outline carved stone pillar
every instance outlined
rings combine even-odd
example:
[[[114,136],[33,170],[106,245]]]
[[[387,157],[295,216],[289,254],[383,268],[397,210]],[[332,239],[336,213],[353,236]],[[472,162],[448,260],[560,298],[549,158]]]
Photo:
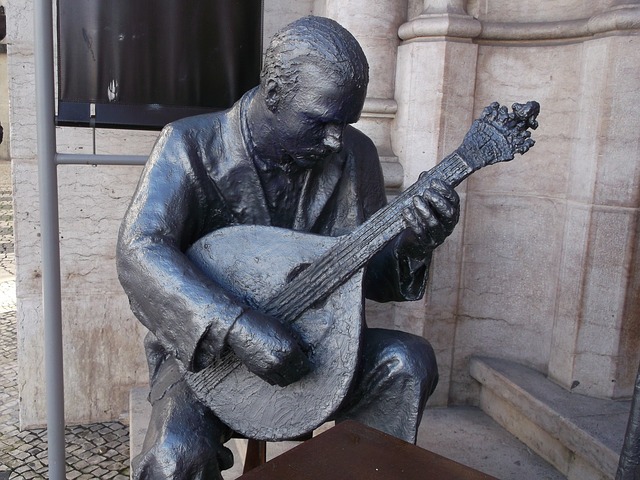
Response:
[[[366,100],[361,118],[356,127],[363,131],[373,139],[382,160],[387,188],[398,188],[403,181],[402,169],[391,146],[390,134],[391,124],[395,116],[397,105],[394,99],[394,87],[396,58],[399,41],[397,34],[398,29],[406,17],[406,0],[380,0],[373,2],[366,0],[325,0],[321,6],[316,3],[316,13],[335,19],[357,38],[367,57],[370,67],[370,80]]]
[[[398,33],[401,38],[406,41],[420,39],[424,40],[430,38],[443,36],[470,39],[479,35],[481,31],[481,23],[466,13],[466,0],[424,0],[424,11],[417,17],[402,25]]]
[[[581,53],[582,61],[581,70],[575,93],[578,130],[572,134],[577,139],[571,161],[568,178],[566,224],[559,272],[558,295],[548,369],[549,376],[558,383],[574,392],[598,397],[621,398],[630,396],[633,390],[640,349],[640,331],[638,320],[640,313],[640,195],[640,146],[637,141],[640,122],[635,108],[640,101],[640,60],[637,53],[640,48],[640,0],[613,0],[609,9],[594,14],[589,21],[589,30],[601,36],[584,42]]]
[[[464,15],[466,14],[465,6],[467,0],[424,0],[424,14],[447,13],[452,13]]]
[[[448,152],[461,137],[470,123],[473,104],[477,47],[470,40],[481,33],[481,23],[465,13],[465,0],[425,0],[424,9],[419,16],[400,26],[398,33],[403,42],[399,49],[396,76],[396,99],[398,103],[398,113],[392,135],[394,147],[405,170],[405,186],[411,184],[424,169],[432,166]]]
[[[466,2],[462,0],[426,0],[421,14],[401,25],[397,33],[403,42],[399,45],[396,72],[396,98],[398,109],[392,130],[392,145],[404,170],[404,188],[413,183],[421,172],[430,168],[459,145],[473,118],[477,47],[471,40],[481,32],[481,24],[465,12]],[[463,225],[459,224],[452,236],[437,250],[432,263],[432,278],[424,301],[398,305],[396,312],[396,327],[403,328],[407,325],[423,324],[422,334],[431,341],[438,359],[440,375],[440,383],[432,399],[432,405],[447,405],[452,379],[453,346],[455,342],[455,316],[460,278],[459,271]],[[458,190],[464,203],[464,184]]]

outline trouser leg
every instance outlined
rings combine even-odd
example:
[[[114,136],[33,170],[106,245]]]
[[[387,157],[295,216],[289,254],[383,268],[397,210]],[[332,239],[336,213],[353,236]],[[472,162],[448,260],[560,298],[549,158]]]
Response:
[[[230,430],[207,408],[198,401],[179,374],[175,359],[169,358],[160,368],[151,391],[152,414],[141,454],[132,461],[133,478],[137,480],[182,479],[222,479],[220,471],[231,467],[233,463],[231,452],[222,445],[230,436]]]
[[[438,379],[437,364],[432,347],[424,338],[398,331],[379,329],[367,329],[365,332],[361,364],[353,388],[340,411],[335,417],[336,421],[352,419],[414,444],[426,401],[435,389]]]

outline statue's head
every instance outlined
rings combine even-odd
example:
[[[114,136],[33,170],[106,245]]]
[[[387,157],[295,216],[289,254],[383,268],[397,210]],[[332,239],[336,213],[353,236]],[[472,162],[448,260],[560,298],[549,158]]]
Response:
[[[368,81],[368,64],[364,53],[355,38],[335,21],[321,17],[305,17],[288,25],[274,36],[266,52],[261,78],[260,88],[267,108],[278,118],[278,141],[282,143],[281,147],[300,165],[309,166],[342,147],[342,135],[345,125],[358,121],[364,102]]]
[[[349,88],[366,90],[368,82],[368,64],[363,51],[354,36],[335,21],[327,18],[310,16],[299,19],[280,30],[272,39],[266,52],[261,77],[261,84],[273,79],[281,82],[283,95],[294,95],[300,88],[309,86],[300,84],[300,72],[302,68],[312,65],[340,85]]]

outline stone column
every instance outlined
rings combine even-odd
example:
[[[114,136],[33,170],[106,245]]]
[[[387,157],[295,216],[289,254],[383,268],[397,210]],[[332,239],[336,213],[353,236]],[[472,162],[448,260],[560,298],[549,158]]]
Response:
[[[393,145],[405,170],[404,187],[410,185],[424,169],[432,166],[438,161],[458,142],[470,123],[473,105],[477,48],[470,40],[481,33],[481,23],[465,13],[463,0],[425,0],[424,10],[419,16],[400,26],[398,33],[403,42],[398,50],[398,61],[396,73],[396,99],[398,103],[398,112],[392,135]]]
[[[404,170],[403,188],[413,183],[421,172],[431,168],[459,144],[471,123],[473,117],[477,46],[471,40],[481,32],[481,24],[465,12],[466,1],[460,0],[426,0],[421,14],[400,26],[398,32],[402,42],[398,50],[395,97],[398,104],[398,110],[392,130],[392,145]],[[431,405],[446,405],[448,401],[455,330],[455,314],[460,281],[459,268],[463,227],[461,223],[454,233],[437,251],[432,263],[432,276],[429,289],[423,301],[399,305],[396,312],[396,327],[424,335],[434,345],[440,369],[440,384],[431,401]],[[458,190],[464,202],[463,185]]]
[[[350,31],[359,41],[367,57],[370,68],[370,81],[361,120],[355,126],[373,138],[381,158],[387,188],[395,189],[401,185],[403,177],[401,167],[391,146],[390,133],[391,123],[395,116],[397,105],[394,99],[394,86],[397,49],[400,40],[397,35],[398,28],[406,17],[407,0],[380,0],[373,2],[365,0],[325,0],[316,4],[315,13],[334,19]]]
[[[558,295],[549,364],[549,376],[565,387],[575,392],[600,397],[627,397],[632,393],[640,348],[640,164],[640,120],[636,111],[640,101],[640,39],[637,35],[640,24],[640,1],[615,0],[608,10],[596,14],[589,21],[590,30],[604,35],[584,42],[582,71],[577,74],[577,88],[574,96],[580,117],[572,134],[576,139],[568,177],[567,214],[558,283]]]
[[[464,0],[424,0],[424,14],[455,14],[466,15],[465,5],[466,1]]]

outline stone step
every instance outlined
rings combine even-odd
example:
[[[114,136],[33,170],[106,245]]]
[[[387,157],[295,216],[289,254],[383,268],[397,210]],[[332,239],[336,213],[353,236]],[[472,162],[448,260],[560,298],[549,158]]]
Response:
[[[481,384],[480,407],[498,423],[554,466],[570,480],[614,479],[626,429],[631,402],[600,399],[571,393],[553,382],[540,372],[516,363],[500,359],[481,357],[473,357],[470,363],[470,374]]]

